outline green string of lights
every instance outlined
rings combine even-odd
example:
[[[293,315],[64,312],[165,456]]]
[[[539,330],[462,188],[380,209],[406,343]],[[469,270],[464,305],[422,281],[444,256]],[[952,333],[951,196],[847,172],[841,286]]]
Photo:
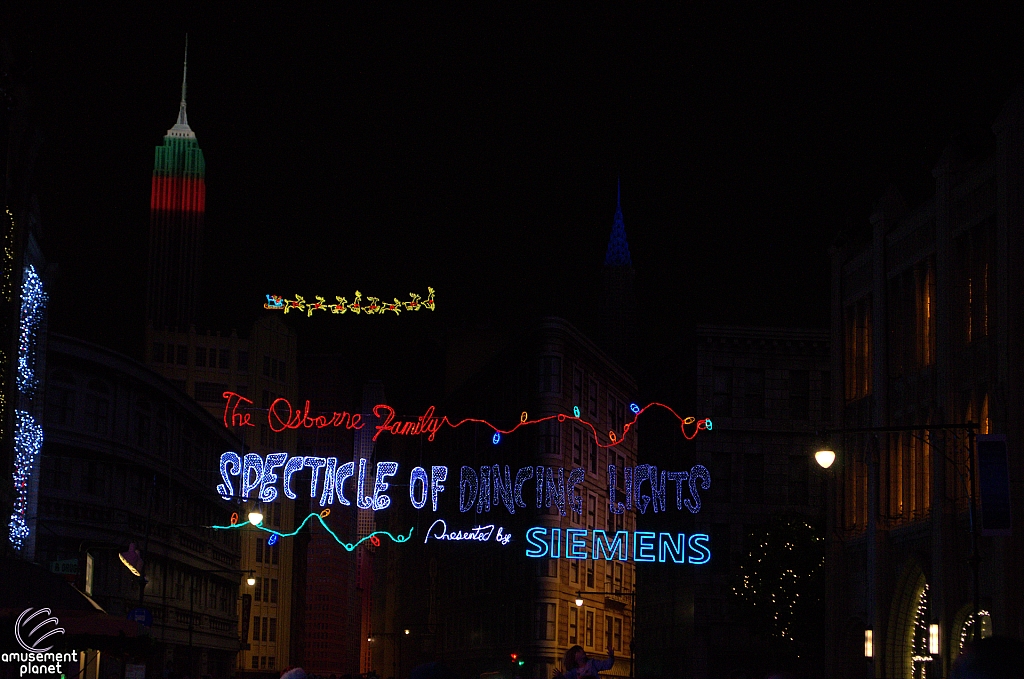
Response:
[[[295,530],[289,533],[283,533],[266,527],[261,524],[254,527],[277,537],[273,538],[276,543],[276,538],[287,537],[292,537],[298,534],[312,518],[316,518],[327,532],[334,538],[336,542],[349,552],[354,551],[359,545],[368,540],[375,546],[379,546],[381,540],[375,536],[382,535],[386,536],[398,544],[405,543],[411,538],[414,528],[410,528],[408,535],[394,535],[387,531],[375,531],[361,538],[354,543],[348,543],[344,541],[326,524],[322,515],[317,513],[310,513]],[[210,526],[215,530],[223,530],[240,529],[247,525],[253,525],[248,522],[234,522],[229,526]]]

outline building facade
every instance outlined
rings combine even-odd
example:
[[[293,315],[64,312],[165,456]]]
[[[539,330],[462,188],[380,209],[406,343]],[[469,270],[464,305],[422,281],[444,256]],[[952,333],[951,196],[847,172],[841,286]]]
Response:
[[[566,506],[564,514],[554,503],[537,508],[535,502],[511,515],[495,496],[489,513],[446,514],[450,531],[492,523],[515,536],[506,548],[494,543],[476,546],[431,541],[421,549],[390,550],[396,563],[386,571],[418,574],[377,584],[394,590],[396,600],[386,605],[380,625],[381,669],[388,673],[439,657],[466,677],[493,672],[509,677],[549,678],[569,646],[580,645],[593,655],[603,655],[609,646],[615,650],[617,661],[603,676],[630,676],[633,617],[634,566],[632,561],[526,557],[525,531],[531,527],[587,530],[634,531],[634,513],[613,514],[609,509],[608,464],[622,468],[636,464],[638,450],[635,436],[620,436],[637,393],[633,379],[592,342],[564,320],[549,318],[539,323],[501,351],[439,406],[453,422],[465,417],[484,418],[505,430],[512,429],[526,411],[530,419],[554,418],[495,440],[493,430],[478,423],[439,433],[435,444],[411,444],[390,454],[413,460],[443,459],[451,474],[448,487],[460,492],[459,465],[508,464],[512,470],[529,466],[564,470],[567,479],[572,469],[585,470],[585,480],[575,488],[581,500],[579,513]],[[414,521],[416,535],[423,535],[440,515],[425,511],[413,516],[389,515],[389,528],[408,530],[408,521]],[[556,417],[576,412],[600,432],[596,441],[585,424],[560,420]],[[531,480],[522,494],[532,500],[535,482]],[[620,432],[617,446],[607,432]],[[401,653],[401,662],[394,662],[393,653]]]
[[[211,530],[211,525],[226,525],[234,508],[215,493],[219,453],[238,447],[238,442],[217,420],[157,374],[123,355],[72,338],[50,335],[46,368],[51,385],[46,395],[43,448],[36,525],[36,561],[64,572],[77,573],[75,586],[93,598],[111,615],[122,616],[140,606],[152,614],[152,649],[134,662],[147,665],[147,675],[175,677],[231,677],[239,650],[237,600],[249,589],[239,568],[240,546],[237,532]],[[144,563],[139,578],[119,558],[133,543]],[[124,667],[101,667],[96,676],[123,676]]]
[[[147,318],[155,327],[173,327],[185,332],[195,322],[205,209],[205,159],[187,119],[186,106],[187,45],[179,110],[176,122],[167,132],[161,146],[156,147],[151,191],[148,278],[146,309]]]
[[[710,488],[702,495],[702,509],[688,518],[668,517],[711,536],[712,554],[710,565],[685,571],[653,565],[639,572],[642,595],[638,609],[638,651],[644,676],[678,676],[679,671],[695,677],[763,674],[797,658],[781,658],[765,637],[770,635],[741,612],[736,588],[742,588],[741,558],[751,550],[750,537],[777,521],[798,521],[824,532],[823,474],[810,466],[818,432],[831,425],[831,371],[828,330],[714,326],[695,326],[677,348],[655,364],[657,368],[643,377],[644,400],[659,400],[676,404],[698,417],[712,417],[713,429],[689,442],[674,433],[668,438],[649,428],[644,431],[645,456],[665,463],[665,458],[680,457],[688,464],[701,464],[710,471]]]
[[[908,431],[836,435],[832,442],[838,454],[830,493],[829,594],[831,676],[946,677],[951,663],[975,632],[1022,636],[1024,600],[1013,579],[1024,565],[1020,536],[981,536],[979,547],[979,625],[973,626],[970,504],[972,440],[965,429],[947,425],[974,422],[979,433],[1006,435],[1011,496],[1019,500],[1023,475],[1021,453],[1021,349],[1016,339],[1021,329],[1022,259],[1024,244],[1019,226],[1024,213],[1023,104],[1019,95],[1007,105],[990,133],[954,139],[935,168],[935,196],[911,210],[893,190],[879,201],[871,217],[870,239],[837,247],[832,254],[832,372],[843,377],[832,385],[836,428],[904,428]],[[929,626],[939,625],[939,654],[928,648]],[[1014,524],[1021,527],[1021,502],[1012,503]]]
[[[240,338],[237,332],[197,331],[195,325],[205,206],[205,160],[187,120],[185,77],[177,121],[156,149],[152,186],[147,308],[144,355],[147,364],[227,426],[232,423],[224,418],[228,391],[240,397],[238,412],[252,412],[253,427],[234,428],[245,452],[296,450],[295,430],[272,431],[265,413],[279,396],[297,402],[296,334],[272,314],[254,322],[247,335]],[[305,536],[270,545],[249,530],[241,535],[241,569],[256,571],[257,583],[250,600],[239,602],[239,629],[244,645],[237,668],[242,675],[278,676],[280,668],[301,662],[304,648]],[[283,498],[261,509],[268,526],[290,530],[296,525],[295,502]],[[238,507],[242,515],[254,506]]]

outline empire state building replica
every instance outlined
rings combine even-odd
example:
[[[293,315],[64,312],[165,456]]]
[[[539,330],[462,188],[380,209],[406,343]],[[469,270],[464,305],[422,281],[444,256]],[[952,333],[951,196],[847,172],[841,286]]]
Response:
[[[194,133],[188,123],[186,109],[187,50],[186,50],[180,105],[177,121],[163,138],[163,145],[156,147],[151,193],[151,216],[149,254],[149,273],[146,310],[148,322],[156,329],[175,328],[185,333],[195,321],[205,208],[205,160]]]

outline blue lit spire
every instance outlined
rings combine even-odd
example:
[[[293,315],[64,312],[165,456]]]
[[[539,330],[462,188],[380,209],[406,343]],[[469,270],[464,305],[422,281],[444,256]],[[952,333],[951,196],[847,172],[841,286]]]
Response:
[[[632,265],[621,206],[621,182],[618,184],[617,208],[604,262],[605,266],[616,267],[631,267]]]

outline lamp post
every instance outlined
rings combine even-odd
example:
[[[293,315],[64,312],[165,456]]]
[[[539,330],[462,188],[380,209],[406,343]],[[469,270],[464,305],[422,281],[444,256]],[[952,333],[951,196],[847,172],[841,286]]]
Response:
[[[969,510],[969,522],[971,534],[971,552],[968,560],[972,573],[972,633],[976,639],[980,632],[979,612],[980,608],[980,556],[978,542],[980,527],[977,521],[977,502],[975,486],[975,437],[980,425],[974,422],[958,423],[959,424],[880,427],[861,427],[832,429],[823,431],[823,437],[827,439],[830,434],[891,433],[908,433],[934,431],[961,431],[967,433]],[[815,461],[824,469],[828,469],[836,459],[836,453],[830,448],[821,448],[814,453]],[[929,650],[937,654],[939,650],[939,625],[932,623],[929,627]],[[873,648],[870,636],[866,636],[865,645],[865,655],[870,658],[873,653],[867,649]],[[932,449],[940,450],[924,437],[919,439]]]

